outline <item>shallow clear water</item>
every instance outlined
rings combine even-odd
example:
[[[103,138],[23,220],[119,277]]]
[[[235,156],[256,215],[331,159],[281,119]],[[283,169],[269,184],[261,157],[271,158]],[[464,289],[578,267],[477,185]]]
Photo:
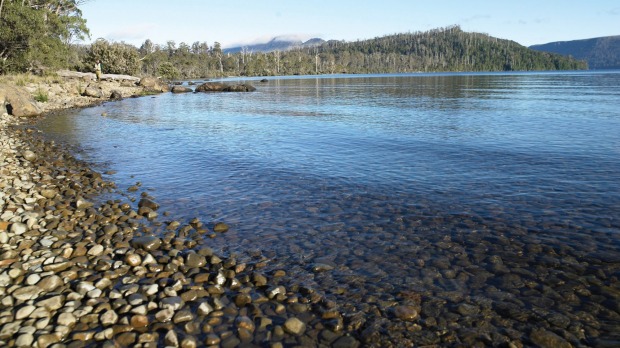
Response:
[[[169,94],[119,101],[46,119],[40,126],[46,133],[85,149],[83,157],[117,173],[111,176],[122,190],[139,181],[174,219],[185,221],[197,216],[206,222],[223,221],[231,225],[231,231],[208,242],[223,251],[240,253],[255,248],[270,256],[273,267],[287,267],[303,281],[311,281],[329,293],[336,283],[349,289],[378,287],[377,294],[412,288],[423,293],[456,290],[473,295],[478,289],[467,282],[455,285],[440,279],[420,282],[434,259],[448,258],[457,271],[459,267],[453,256],[462,253],[492,272],[482,261],[487,255],[499,255],[507,266],[534,270],[545,263],[536,252],[595,266],[602,262],[609,277],[618,276],[620,257],[620,72],[571,72],[567,73],[455,74],[272,78],[266,83],[251,81],[258,89],[255,93],[191,94]],[[334,272],[318,275],[306,274],[314,261],[336,265]],[[449,240],[463,249],[442,250],[441,243]]]
[[[479,213],[485,216],[490,208],[501,207],[542,218],[550,214],[570,214],[573,222],[604,232],[609,228],[595,223],[598,218],[614,218],[620,207],[620,73],[549,73],[543,74],[387,76],[281,79],[258,85],[258,92],[246,94],[171,94],[120,101],[47,120],[44,128],[86,148],[88,158],[119,172],[114,178],[122,188],[140,180],[159,200],[184,203],[177,215],[209,214],[223,220],[233,221],[241,231],[245,221],[256,219],[259,212],[267,211],[287,219],[307,217],[306,206],[321,206],[327,200],[336,202],[350,195],[383,195],[379,201],[412,208],[402,212],[416,214],[415,206],[421,199],[441,214]],[[281,205],[276,209],[256,209],[264,202]]]

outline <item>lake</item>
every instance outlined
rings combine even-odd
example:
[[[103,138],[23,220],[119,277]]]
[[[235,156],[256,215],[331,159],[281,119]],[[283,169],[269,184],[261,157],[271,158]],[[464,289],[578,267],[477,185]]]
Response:
[[[345,313],[370,313],[390,317],[385,304],[412,293],[421,295],[422,328],[463,339],[460,329],[480,328],[509,337],[510,330],[526,332],[542,326],[569,341],[591,346],[620,341],[620,71],[572,72],[306,76],[243,80],[257,86],[256,93],[170,94],[122,100],[46,118],[39,127],[56,140],[81,148],[78,155],[109,176],[123,192],[137,183],[170,214],[164,219],[186,222],[196,217],[207,224],[226,222],[231,230],[207,241],[218,252],[267,263],[266,270],[285,269],[290,281],[311,286],[339,303]],[[422,330],[415,334],[419,342],[434,343]]]

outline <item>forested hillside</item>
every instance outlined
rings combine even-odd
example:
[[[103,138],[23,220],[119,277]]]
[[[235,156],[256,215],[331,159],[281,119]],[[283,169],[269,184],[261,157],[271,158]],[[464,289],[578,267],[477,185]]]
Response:
[[[585,64],[559,55],[537,52],[512,41],[499,39],[484,34],[464,32],[457,26],[419,33],[397,34],[369,40],[348,43],[330,42],[322,46],[320,52],[324,57],[321,61],[325,70],[333,61],[334,71],[359,72],[400,72],[423,71],[511,71],[583,69],[587,68]]]
[[[182,42],[177,48],[175,42],[168,42],[164,48],[147,41],[139,50],[143,60],[142,72],[146,74],[158,74],[171,77],[190,78],[198,76],[230,75],[260,76],[347,73],[387,73],[453,71],[514,71],[549,70],[570,70],[587,69],[587,63],[557,54],[535,51],[511,41],[494,38],[484,34],[464,32],[457,26],[424,32],[392,35],[368,40],[352,42],[330,41],[318,46],[298,48],[284,51],[256,52],[247,49],[235,54],[224,53],[217,41],[213,48],[204,43],[195,43],[190,46]]]
[[[540,51],[551,52],[573,57],[582,60],[586,60],[591,69],[620,69],[620,36],[609,36],[589,39],[559,42],[555,42],[539,45],[530,46],[530,48]]]

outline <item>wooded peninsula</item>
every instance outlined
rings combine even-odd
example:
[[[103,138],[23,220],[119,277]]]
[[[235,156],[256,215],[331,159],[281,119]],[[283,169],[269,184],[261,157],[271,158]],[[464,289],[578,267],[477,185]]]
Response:
[[[157,76],[168,80],[228,76],[269,76],[282,75],[386,73],[484,71],[582,70],[588,68],[587,63],[562,55],[532,50],[513,41],[492,37],[486,34],[465,32],[457,25],[423,32],[404,33],[351,42],[331,40],[315,46],[265,52],[256,52],[246,49],[236,53],[224,53],[220,43],[195,42],[191,43],[169,41],[164,44],[157,44],[147,39],[139,48],[123,42],[111,42],[100,38],[88,45],[78,44],[90,35],[79,7],[86,0],[0,0],[0,74],[31,72],[40,74],[65,69],[86,72],[92,71],[95,60],[100,59],[105,73],[139,76]]]

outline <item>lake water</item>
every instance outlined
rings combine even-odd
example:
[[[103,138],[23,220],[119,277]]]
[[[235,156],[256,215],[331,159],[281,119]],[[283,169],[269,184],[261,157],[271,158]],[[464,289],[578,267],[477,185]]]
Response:
[[[460,310],[462,303],[474,304],[479,321],[486,317],[508,318],[506,323],[491,323],[493,333],[504,329],[527,330],[541,325],[561,336],[576,339],[586,345],[620,339],[620,120],[620,72],[590,72],[489,74],[429,74],[269,78],[269,82],[249,81],[257,87],[256,93],[170,94],[124,100],[48,118],[40,126],[47,134],[84,149],[80,155],[102,170],[116,171],[108,177],[123,191],[136,182],[170,213],[168,219],[186,222],[196,217],[208,224],[223,220],[231,226],[230,231],[207,242],[216,250],[250,258],[260,254],[270,269],[285,268],[293,281],[309,284],[343,304],[342,309],[352,313],[398,299],[399,294],[410,291],[422,294],[422,317],[431,328],[449,327],[453,319],[462,327],[474,326]],[[549,316],[562,315],[572,324],[558,324]],[[524,312],[515,314],[504,307],[515,303]],[[326,265],[334,269],[315,272]],[[583,311],[594,319],[584,320]]]

